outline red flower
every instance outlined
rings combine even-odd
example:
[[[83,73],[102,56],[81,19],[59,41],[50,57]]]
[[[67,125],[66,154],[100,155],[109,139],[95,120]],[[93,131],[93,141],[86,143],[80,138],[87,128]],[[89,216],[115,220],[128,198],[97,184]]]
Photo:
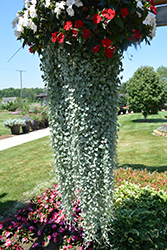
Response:
[[[108,58],[112,58],[114,54],[114,50],[115,48],[114,46],[111,50],[111,48],[107,48],[105,52],[105,53]]]
[[[30,47],[29,50],[30,53],[34,53],[34,49],[33,51],[32,47]]]
[[[108,38],[104,38],[106,39],[103,39],[101,43],[102,43],[103,46],[108,48],[111,44],[111,40],[108,39]]]
[[[100,45],[96,45],[92,50],[94,53],[98,53],[100,49]]]
[[[90,30],[84,29],[83,30],[83,36],[86,40],[90,35]]]
[[[92,18],[92,19],[94,23],[95,24],[96,24],[100,23],[101,19],[101,18],[99,14],[95,14]]]
[[[156,10],[157,8],[155,6],[151,5],[150,7],[150,11],[151,9],[152,11],[155,15],[157,14]]]
[[[65,38],[64,34],[61,32],[57,37],[58,44],[59,43],[63,43],[64,42],[64,38]]]
[[[108,20],[109,20],[113,19],[115,15],[115,11],[112,9],[106,9],[102,11],[102,15]]]
[[[121,13],[123,18],[125,18],[128,14],[129,16],[129,12],[126,6],[125,8],[120,10],[120,14]]]
[[[78,33],[79,32],[75,29],[72,30],[72,35],[73,37],[77,37]]]
[[[72,27],[72,22],[70,21],[66,21],[64,24],[64,29],[67,31],[71,29]]]
[[[84,25],[84,23],[80,20],[76,21],[75,22],[75,28],[82,28]]]
[[[57,32],[52,33],[52,42],[56,42],[57,38],[57,33],[59,32],[55,31]]]
[[[139,40],[141,37],[141,33],[140,35],[139,30],[135,29],[134,31],[134,35],[135,41]]]
[[[131,35],[129,38],[129,41],[133,41],[133,39]]]

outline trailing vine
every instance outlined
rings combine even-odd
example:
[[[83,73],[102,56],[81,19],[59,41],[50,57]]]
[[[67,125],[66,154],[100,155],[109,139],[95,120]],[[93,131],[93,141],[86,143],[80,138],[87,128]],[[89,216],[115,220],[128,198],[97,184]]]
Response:
[[[43,52],[42,63],[42,69],[44,72],[44,79],[48,86],[48,93],[50,104],[50,116],[51,142],[54,149],[54,156],[57,176],[63,203],[63,204],[69,216],[72,212],[71,207],[71,203],[74,198],[75,190],[79,191],[80,206],[82,211],[82,225],[84,229],[86,242],[95,239],[99,241],[102,239],[97,239],[97,232],[100,229],[102,237],[107,239],[107,227],[108,223],[111,219],[112,201],[113,170],[117,164],[117,154],[116,150],[117,140],[117,86],[119,82],[118,76],[122,68],[121,61],[121,53],[116,55],[114,58],[105,61],[94,56],[90,56],[86,53],[78,49],[70,56],[61,48],[55,51],[53,47],[49,47]]]

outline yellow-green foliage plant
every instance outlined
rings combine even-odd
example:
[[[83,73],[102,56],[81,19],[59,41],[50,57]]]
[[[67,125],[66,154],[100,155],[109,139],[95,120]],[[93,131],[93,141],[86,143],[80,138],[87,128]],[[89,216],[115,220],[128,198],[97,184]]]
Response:
[[[55,167],[62,198],[62,203],[70,218],[72,211],[71,203],[77,194],[79,197],[82,214],[82,223],[85,241],[95,240],[100,243],[102,239],[107,243],[108,237],[108,226],[111,219],[112,203],[112,186],[114,177],[113,170],[117,164],[116,142],[117,138],[117,90],[119,81],[118,77],[122,69],[121,59],[124,51],[130,45],[139,43],[144,40],[148,43],[155,34],[156,25],[155,20],[155,7],[145,0],[139,1],[95,0],[68,0],[64,1],[36,0],[26,0],[24,9],[20,12],[15,20],[17,24],[16,34],[19,40],[23,40],[23,47],[28,43],[30,52],[41,54],[41,68],[44,73],[43,77],[48,89],[48,94],[50,105],[50,118],[51,140],[54,151]],[[101,232],[99,237],[97,232]]]

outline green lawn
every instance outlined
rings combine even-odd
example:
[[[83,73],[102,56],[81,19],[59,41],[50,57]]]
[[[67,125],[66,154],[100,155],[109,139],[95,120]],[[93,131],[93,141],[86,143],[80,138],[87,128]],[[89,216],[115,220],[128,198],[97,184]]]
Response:
[[[167,115],[167,112],[159,112],[159,115],[152,115],[147,117],[147,122],[142,122],[143,118],[142,114],[131,114],[119,116],[118,120],[120,125],[120,130],[118,134],[119,138],[118,143],[118,148],[119,166],[121,167],[126,165],[130,167],[144,168],[147,167],[150,169],[159,169],[159,171],[163,171],[167,170],[167,137],[156,136],[152,134],[154,130],[161,126],[165,123],[167,123],[167,119],[163,117]]]
[[[51,186],[54,175],[49,175],[52,169],[51,165],[51,151],[48,143],[49,141],[49,137],[45,137],[40,139],[17,146],[6,150],[0,151],[0,158],[1,162],[0,171],[0,215],[15,202],[18,201],[20,202],[30,196],[32,190],[40,184],[46,187],[51,179],[50,184]],[[165,123],[167,123],[167,119],[164,118],[167,112],[160,112],[159,115],[149,116],[146,123],[140,122],[143,118],[141,114],[131,114],[118,116],[118,119],[120,126],[118,145],[118,155],[120,164],[119,167],[127,166],[137,168],[143,168],[147,167],[151,169],[158,169],[159,171],[163,171],[167,170],[167,137],[161,137],[152,135],[153,130]],[[7,130],[8,134],[11,131]],[[5,115],[3,114],[3,120]],[[5,118],[8,118],[7,114]],[[10,113],[9,117],[12,116]]]
[[[51,151],[48,142],[49,138],[48,136],[43,138],[17,146],[10,148],[6,150],[0,151],[1,166],[0,167],[0,214],[8,208],[12,204],[16,201],[20,201],[26,199],[24,193],[32,190],[38,185],[43,182],[48,182],[51,178],[50,173],[52,169],[50,165],[51,163]]]
[[[12,115],[12,112],[0,112],[0,135],[6,135],[11,134],[11,132],[9,128],[5,128],[3,125],[3,121],[6,119],[12,119],[19,118],[19,115]]]

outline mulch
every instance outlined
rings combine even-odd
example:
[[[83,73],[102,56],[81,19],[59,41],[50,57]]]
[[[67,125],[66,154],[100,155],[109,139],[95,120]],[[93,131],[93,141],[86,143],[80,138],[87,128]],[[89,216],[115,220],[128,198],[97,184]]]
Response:
[[[13,137],[18,135],[0,135],[0,140]]]

